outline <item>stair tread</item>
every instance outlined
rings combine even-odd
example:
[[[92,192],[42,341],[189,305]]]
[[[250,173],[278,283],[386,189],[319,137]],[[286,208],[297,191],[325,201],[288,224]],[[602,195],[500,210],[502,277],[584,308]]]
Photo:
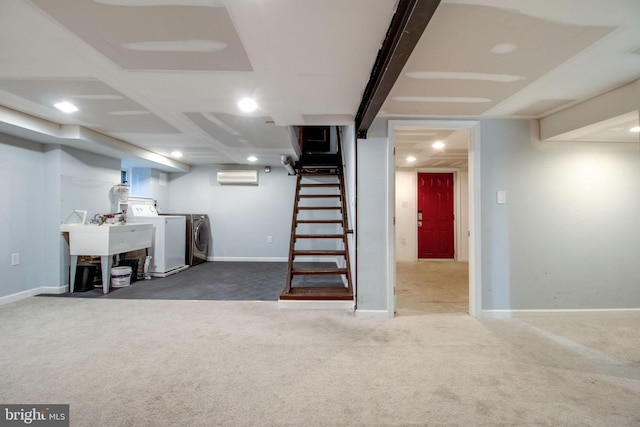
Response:
[[[335,187],[339,187],[339,183],[316,183],[312,184],[310,183],[306,184],[302,183],[301,185],[300,183],[300,187]]]
[[[296,223],[301,224],[342,224],[343,220],[339,219],[332,219],[330,220],[296,220]]]
[[[346,238],[344,234],[295,234],[295,238],[321,238],[319,239],[326,238],[330,239],[333,238],[338,239],[342,239]]]
[[[338,275],[347,274],[348,270],[345,268],[341,268],[332,267],[328,268],[293,268],[291,271],[292,275],[306,275],[327,274],[334,274]]]
[[[294,287],[287,293],[283,292],[280,296],[280,300],[288,300],[286,299],[295,300],[353,300],[353,293],[349,288],[339,287]]]
[[[302,177],[309,176],[315,176],[313,177],[322,176],[338,176],[337,170],[335,169],[330,169],[325,172],[306,172],[302,169],[299,173]]]
[[[338,198],[342,197],[338,194],[303,194],[299,195],[299,198]]]
[[[297,255],[342,255],[346,254],[346,250],[294,250],[293,252],[294,256]]]
[[[340,206],[331,207],[323,206],[310,206],[300,207],[299,205],[298,210],[340,210],[343,208]]]

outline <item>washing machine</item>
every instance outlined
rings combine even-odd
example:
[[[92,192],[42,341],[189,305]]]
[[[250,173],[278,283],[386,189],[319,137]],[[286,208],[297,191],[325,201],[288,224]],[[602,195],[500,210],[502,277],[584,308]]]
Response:
[[[186,217],[179,215],[159,215],[154,206],[146,205],[131,205],[127,212],[127,222],[140,223],[151,223],[154,227],[154,233],[152,241],[152,247],[148,250],[151,257],[149,272],[152,277],[164,277],[184,270],[190,267],[185,263],[186,237]]]
[[[186,236],[192,240],[186,249],[189,251],[188,260],[189,265],[196,265],[207,261],[209,250],[211,246],[211,230],[209,217],[205,214],[192,214],[189,222],[191,225],[191,230],[187,224],[188,236]]]
[[[183,214],[171,213],[161,215],[180,216],[184,216],[186,220],[185,263],[190,266],[192,266],[203,263],[207,261],[209,251],[212,244],[211,241],[212,237],[211,232],[210,220],[208,214]]]

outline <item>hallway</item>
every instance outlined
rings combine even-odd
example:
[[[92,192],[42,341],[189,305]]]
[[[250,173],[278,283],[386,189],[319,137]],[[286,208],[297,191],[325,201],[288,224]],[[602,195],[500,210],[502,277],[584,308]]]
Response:
[[[401,316],[418,315],[440,313],[468,313],[469,305],[468,301],[469,283],[468,262],[442,261],[404,261],[396,263],[396,315]]]

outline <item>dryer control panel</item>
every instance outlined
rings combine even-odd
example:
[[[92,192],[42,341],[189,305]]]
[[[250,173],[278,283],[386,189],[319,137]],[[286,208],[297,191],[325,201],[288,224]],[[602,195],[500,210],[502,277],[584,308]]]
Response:
[[[133,205],[129,207],[127,214],[131,217],[155,217],[159,216],[157,211],[155,207],[151,205]]]

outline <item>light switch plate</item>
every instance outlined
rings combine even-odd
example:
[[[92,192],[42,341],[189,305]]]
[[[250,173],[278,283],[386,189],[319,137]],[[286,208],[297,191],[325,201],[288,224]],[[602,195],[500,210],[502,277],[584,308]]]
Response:
[[[500,204],[506,204],[506,191],[497,191],[497,203]]]

